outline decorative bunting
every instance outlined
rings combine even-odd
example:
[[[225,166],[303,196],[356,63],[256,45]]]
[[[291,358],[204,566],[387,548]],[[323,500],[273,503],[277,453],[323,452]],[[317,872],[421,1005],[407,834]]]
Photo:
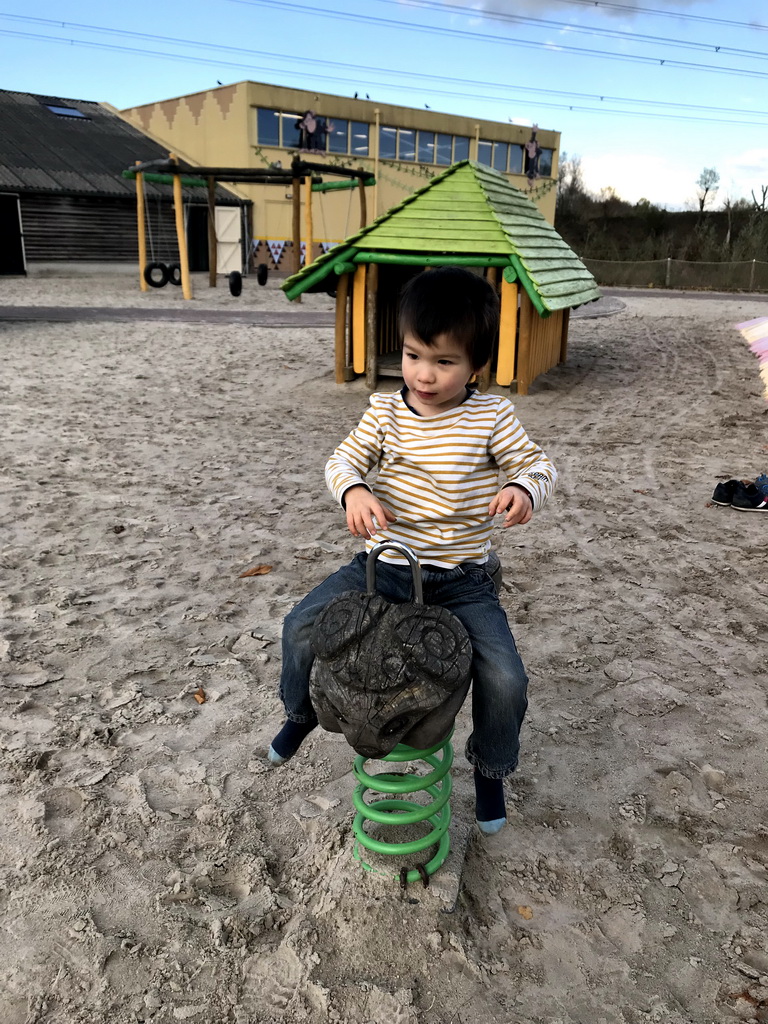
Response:
[[[300,265],[303,266],[306,261],[306,242],[301,240],[300,245]]]
[[[267,240],[266,244],[269,250],[276,268],[277,267],[287,244],[286,240]]]

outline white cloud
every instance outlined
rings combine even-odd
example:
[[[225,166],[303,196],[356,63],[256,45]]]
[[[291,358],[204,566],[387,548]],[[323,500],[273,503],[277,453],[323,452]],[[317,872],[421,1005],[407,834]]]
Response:
[[[584,184],[590,192],[597,193],[604,187],[613,187],[622,199],[634,204],[643,197],[657,205],[680,209],[688,201],[693,199],[695,192],[695,182],[701,170],[693,170],[689,164],[672,159],[662,154],[650,155],[646,152],[628,152],[604,152],[598,156],[583,156],[582,161]]]
[[[768,148],[755,148],[731,155],[723,162],[723,176],[733,180],[737,187],[740,186],[748,192],[758,184],[768,184]]]

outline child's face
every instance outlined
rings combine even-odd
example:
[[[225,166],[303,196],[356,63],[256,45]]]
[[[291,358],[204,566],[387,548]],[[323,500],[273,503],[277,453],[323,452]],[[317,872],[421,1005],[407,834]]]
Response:
[[[435,337],[433,344],[429,346],[411,334],[405,334],[403,344],[402,372],[409,395],[409,402],[414,410],[423,416],[430,417],[458,406],[464,399],[466,386],[474,372],[465,350],[449,334],[445,333]]]

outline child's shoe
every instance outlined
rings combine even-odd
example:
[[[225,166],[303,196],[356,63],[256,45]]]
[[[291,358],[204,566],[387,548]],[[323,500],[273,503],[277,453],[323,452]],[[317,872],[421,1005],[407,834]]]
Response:
[[[308,734],[317,726],[317,722],[299,723],[287,720],[283,727],[270,744],[268,752],[268,760],[275,766],[283,765],[297,752],[301,744]]]
[[[713,503],[723,506],[731,506],[735,492],[739,487],[743,486],[740,480],[733,479],[717,484],[711,499]]]
[[[768,495],[765,494],[753,483],[745,485],[740,485],[735,492],[731,504],[734,509],[742,511],[768,512]]]
[[[485,834],[494,834],[500,831],[507,823],[502,779],[492,779],[484,777],[476,767],[474,773],[474,779],[476,795],[476,818],[479,829]]]

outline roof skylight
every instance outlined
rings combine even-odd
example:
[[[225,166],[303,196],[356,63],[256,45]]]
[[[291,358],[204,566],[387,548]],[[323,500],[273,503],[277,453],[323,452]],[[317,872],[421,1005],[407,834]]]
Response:
[[[74,117],[87,119],[87,116],[79,110],[74,107],[45,104],[46,108],[50,111],[59,116],[66,117]]]

